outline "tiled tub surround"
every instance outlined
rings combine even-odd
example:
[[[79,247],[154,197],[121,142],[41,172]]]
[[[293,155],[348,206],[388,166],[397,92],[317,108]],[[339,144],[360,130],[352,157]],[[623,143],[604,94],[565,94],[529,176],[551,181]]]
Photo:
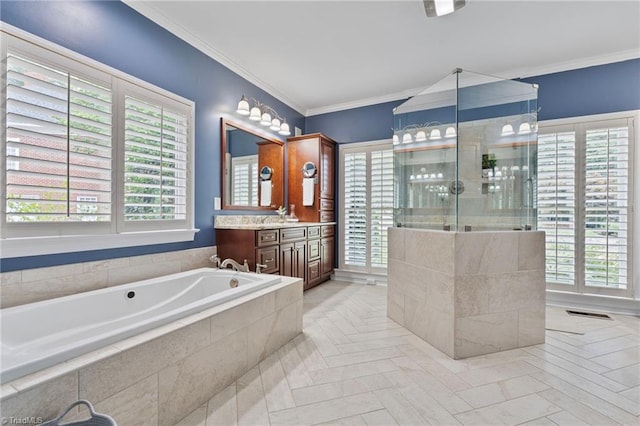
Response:
[[[451,232],[403,228],[390,228],[387,306],[387,316],[402,325],[452,358],[457,359],[543,343],[545,326],[544,232],[537,231],[473,232]]]
[[[46,419],[52,418],[72,402],[80,398],[91,400],[97,411],[110,414],[120,424],[172,425],[240,377],[302,331],[302,280],[283,277],[280,283],[130,338],[6,384],[1,387],[0,409],[3,417],[23,418],[29,416],[40,416]]]
[[[280,282],[280,276],[242,272],[212,268],[199,268],[194,270],[68,296],[0,310],[0,333],[2,345],[0,356],[0,383],[5,383],[66,361],[78,356],[158,327],[271,286]]]
[[[216,246],[193,249],[80,263],[0,273],[0,308],[4,308],[51,299],[68,295],[132,282],[210,266],[209,257],[216,254]]]

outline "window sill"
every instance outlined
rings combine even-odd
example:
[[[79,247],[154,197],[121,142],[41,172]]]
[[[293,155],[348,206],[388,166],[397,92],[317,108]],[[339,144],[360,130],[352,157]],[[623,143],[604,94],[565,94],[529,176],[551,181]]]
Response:
[[[182,229],[176,230],[133,232],[116,234],[82,235],[46,237],[12,238],[0,240],[0,259],[64,253],[139,246],[171,243],[178,242],[193,241],[195,235],[200,229]]]

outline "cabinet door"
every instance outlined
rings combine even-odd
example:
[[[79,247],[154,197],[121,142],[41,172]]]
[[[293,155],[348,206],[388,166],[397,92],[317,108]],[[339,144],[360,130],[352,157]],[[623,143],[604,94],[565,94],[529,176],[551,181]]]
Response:
[[[321,275],[324,279],[331,274],[333,270],[334,246],[334,240],[333,236],[328,238],[323,238],[321,241],[321,258],[320,262],[321,270]]]
[[[320,160],[321,164],[320,187],[320,197],[323,198],[334,199],[334,144],[328,141],[322,140],[321,145],[321,156]]]
[[[306,253],[306,242],[298,242],[294,244],[293,259],[294,265],[293,272],[293,276],[303,279],[303,281],[305,280],[307,264]]]
[[[308,243],[308,251],[307,256],[309,260],[314,260],[319,258],[320,256],[320,239],[317,239],[313,240],[309,240]]]
[[[280,275],[289,276],[294,276],[294,243],[287,244],[283,244],[279,246],[280,257]]]
[[[261,271],[264,273],[272,273],[279,274],[279,246],[275,246],[265,247],[256,249],[256,255],[257,263],[267,266]]]
[[[307,283],[304,288],[306,289],[311,287],[318,283],[321,278],[320,271],[320,260],[316,260],[308,262],[307,279]]]

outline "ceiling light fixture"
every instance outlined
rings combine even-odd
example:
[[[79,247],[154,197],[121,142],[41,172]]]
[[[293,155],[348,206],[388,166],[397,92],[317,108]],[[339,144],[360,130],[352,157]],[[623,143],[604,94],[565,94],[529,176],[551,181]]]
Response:
[[[241,115],[246,116],[253,121],[258,121],[261,125],[265,126],[283,136],[288,136],[291,134],[289,125],[286,122],[286,118],[281,117],[274,109],[269,106],[258,101],[254,98],[249,99],[243,94],[237,106],[236,112]],[[250,108],[250,100],[253,102],[253,107]]]
[[[425,10],[427,17],[436,17],[446,15],[452,13],[466,5],[466,0],[423,0]]]

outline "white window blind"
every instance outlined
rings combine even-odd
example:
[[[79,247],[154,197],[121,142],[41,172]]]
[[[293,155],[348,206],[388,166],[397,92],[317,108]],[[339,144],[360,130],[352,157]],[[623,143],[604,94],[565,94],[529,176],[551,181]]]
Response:
[[[341,268],[368,272],[387,269],[387,228],[393,224],[393,152],[389,142],[372,144],[359,144],[342,148],[342,197],[343,215],[342,219],[343,238],[341,262]]]
[[[629,201],[632,191],[630,147],[633,131],[633,118],[604,120],[596,118],[592,121],[575,122],[546,128],[542,125],[538,140],[538,227],[546,232],[546,280],[551,286],[572,287],[574,292],[585,293],[628,294],[630,290],[630,270],[632,265],[629,259],[631,250],[630,227],[631,205]]]
[[[539,230],[546,231],[546,281],[575,285],[576,251],[575,239],[576,235],[576,189],[575,132],[569,131],[539,135],[538,142],[537,221]]]
[[[343,187],[344,201],[344,265],[361,266],[367,266],[367,206],[368,202],[367,183],[367,154],[362,152],[346,153],[344,159],[344,183]]]
[[[187,117],[160,104],[143,101],[130,96],[125,96],[125,189],[125,220],[130,221],[153,220],[182,220],[186,219],[187,169]]]
[[[585,284],[589,286],[626,288],[628,275],[627,266],[629,206],[629,130],[627,126],[591,129],[586,131],[585,170],[584,196],[585,202],[585,266]]]
[[[258,155],[250,155],[252,156],[233,157],[231,160],[231,189],[232,187],[231,201],[231,205],[258,206]]]
[[[2,143],[2,176],[0,220],[0,251],[3,258],[166,243],[193,240],[193,224],[192,167],[194,103],[190,101],[78,54],[18,30],[0,31],[0,50],[4,56],[0,66],[4,78],[2,89],[5,137]]]
[[[370,201],[371,207],[370,214],[371,246],[371,267],[387,268],[387,228],[393,226],[393,202],[394,198],[393,155],[393,150],[381,150],[371,152],[371,194]]]
[[[77,76],[70,72],[10,53],[7,58],[7,82],[6,86],[7,108],[6,129],[7,133],[6,222],[46,222],[83,221],[90,215],[93,221],[109,221],[111,217],[111,154],[112,95],[110,89]],[[97,199],[95,212],[89,213],[79,210],[77,200],[79,193],[89,194]],[[24,195],[39,197],[25,200]]]

